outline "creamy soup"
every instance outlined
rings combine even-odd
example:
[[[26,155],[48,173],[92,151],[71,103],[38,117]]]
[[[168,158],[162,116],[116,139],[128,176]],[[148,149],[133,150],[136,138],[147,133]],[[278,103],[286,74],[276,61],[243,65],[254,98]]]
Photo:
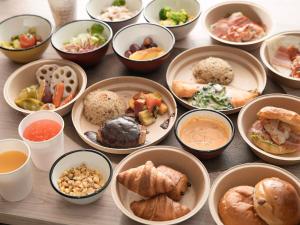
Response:
[[[222,120],[215,118],[199,116],[194,116],[190,118],[183,122],[180,128],[179,132],[179,136],[184,143],[189,146],[196,149],[203,150],[211,150],[216,149],[225,145],[228,141],[230,137],[230,131],[228,127]]]

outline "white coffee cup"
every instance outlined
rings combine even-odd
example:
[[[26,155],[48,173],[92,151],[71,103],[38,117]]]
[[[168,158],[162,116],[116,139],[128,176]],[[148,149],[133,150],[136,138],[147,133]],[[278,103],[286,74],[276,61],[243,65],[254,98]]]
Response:
[[[5,139],[0,141],[0,154],[9,151],[18,151],[23,153],[27,155],[26,161],[18,168],[13,171],[4,173],[0,173],[0,194],[5,200],[13,202],[22,200],[27,197],[30,193],[32,189],[32,179],[33,181],[32,174],[31,153],[29,145],[23,141],[16,139]]]
[[[29,144],[32,154],[32,160],[35,166],[39,169],[45,171],[49,171],[52,165],[57,158],[64,154],[64,135],[63,131],[64,127],[64,120],[60,115],[55,112],[49,111],[42,111],[44,110],[32,113],[28,115],[20,122],[18,130],[20,136],[25,142]],[[59,123],[61,127],[61,129],[57,135],[47,140],[43,141],[32,141],[25,138],[23,134],[26,127],[35,122],[39,120],[44,120],[42,119],[52,120]]]

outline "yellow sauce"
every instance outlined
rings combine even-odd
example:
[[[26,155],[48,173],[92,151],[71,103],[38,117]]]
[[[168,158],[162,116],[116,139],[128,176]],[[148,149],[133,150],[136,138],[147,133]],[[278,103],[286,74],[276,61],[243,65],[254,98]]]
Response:
[[[184,121],[179,131],[179,136],[184,143],[192,148],[202,150],[213,150],[221,147],[225,145],[228,141],[230,137],[230,133],[229,129],[224,122],[219,119],[207,117],[198,116],[194,116]]]
[[[0,154],[0,173],[5,173],[13,171],[20,167],[24,164],[27,159],[27,155],[22,152],[18,151],[10,150],[12,151],[8,151],[1,153]]]

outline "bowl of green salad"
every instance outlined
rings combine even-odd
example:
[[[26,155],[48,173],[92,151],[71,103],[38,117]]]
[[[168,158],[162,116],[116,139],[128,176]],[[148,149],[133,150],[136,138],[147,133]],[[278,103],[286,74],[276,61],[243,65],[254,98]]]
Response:
[[[17,15],[6,19],[0,22],[0,51],[10,59],[16,62],[21,63],[25,63],[33,61],[39,59],[44,52],[47,48],[50,42],[50,39],[53,29],[52,25],[47,19],[37,15],[27,14],[23,14],[21,15]]]
[[[93,20],[76,20],[68,23],[59,28],[52,36],[51,43],[54,48],[61,57],[79,64],[83,66],[88,66],[97,64],[106,53],[113,35],[112,30],[109,25],[104,22]]]
[[[176,40],[184,39],[193,29],[197,23],[201,13],[200,1],[196,0],[153,0],[147,4],[144,10],[144,17],[147,22],[159,24],[170,29],[173,33]]]

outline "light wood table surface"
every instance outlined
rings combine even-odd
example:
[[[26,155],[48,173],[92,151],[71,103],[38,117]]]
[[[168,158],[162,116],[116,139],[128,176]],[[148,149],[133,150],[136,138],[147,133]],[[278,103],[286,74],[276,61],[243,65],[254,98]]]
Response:
[[[108,187],[101,200],[87,206],[80,206],[72,205],[66,202],[52,190],[48,178],[48,174],[34,169],[34,185],[32,193],[25,200],[15,203],[9,203],[0,198],[0,223],[21,225],[25,224],[36,225],[52,224],[89,225],[99,224],[100,225],[131,225],[138,224],[129,219],[118,210],[113,201]],[[275,28],[274,33],[283,31],[300,29],[299,20],[300,22],[300,0],[251,0],[264,6],[270,11],[275,21]],[[248,162],[260,161],[250,150],[240,138],[237,131],[235,140],[233,142],[221,157],[213,160],[203,162],[210,173],[211,181],[221,172],[235,165]],[[0,0],[0,20],[19,14],[28,13],[37,14],[45,17],[53,21],[47,0]],[[19,138],[17,131],[18,124],[24,116],[10,108],[5,102],[1,92],[0,99],[0,139],[11,138]],[[196,27],[186,39],[176,43],[176,47],[181,48],[189,48],[211,44],[211,40],[202,27],[201,17]],[[70,114],[64,118],[65,122],[65,151],[69,151],[88,147],[80,138],[77,134],[72,124]],[[11,73],[22,65],[20,65],[12,62],[0,53],[0,90],[3,90],[4,83]],[[202,210],[183,224],[214,225],[207,204]],[[105,78],[98,74],[105,72],[105,62],[111,62],[106,60],[98,66],[86,70],[89,80],[88,85]],[[280,86],[268,80],[268,90],[292,94],[300,96],[300,90],[294,90]],[[85,9],[86,0],[77,0],[78,5],[77,10],[77,19],[88,18]],[[161,144],[180,146],[172,132]],[[43,57],[44,58],[60,58],[50,45]],[[209,6],[222,1],[218,0],[201,0],[202,10],[206,10]],[[300,178],[300,165],[284,167]],[[107,154],[115,166],[125,156],[118,156]],[[186,110],[179,106],[179,115]],[[164,84],[164,78],[156,80]],[[253,55],[258,56],[258,51],[253,51]],[[236,115],[230,117],[235,121]],[[125,74],[113,74],[116,76]],[[109,54],[113,53],[110,49]]]

